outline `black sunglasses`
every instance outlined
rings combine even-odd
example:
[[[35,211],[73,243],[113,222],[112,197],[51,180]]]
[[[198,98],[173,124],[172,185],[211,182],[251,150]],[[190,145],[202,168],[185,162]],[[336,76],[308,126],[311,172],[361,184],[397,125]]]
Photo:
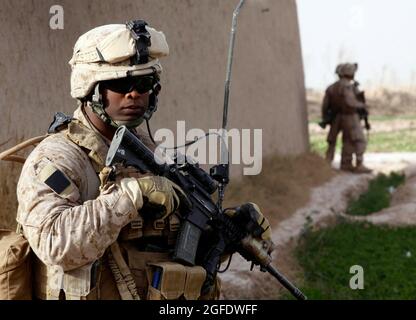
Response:
[[[154,85],[156,84],[157,80],[154,76],[136,76],[134,77],[128,77],[119,79],[107,80],[102,82],[103,87],[112,91],[122,94],[126,94],[134,90],[141,94],[146,93],[153,89]]]

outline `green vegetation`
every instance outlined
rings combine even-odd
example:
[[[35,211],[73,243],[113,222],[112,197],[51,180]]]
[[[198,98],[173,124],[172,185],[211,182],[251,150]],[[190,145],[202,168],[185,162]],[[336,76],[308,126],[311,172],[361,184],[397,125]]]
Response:
[[[367,152],[416,152],[416,130],[410,130],[400,130],[393,132],[386,132],[370,133],[369,143],[367,148]],[[327,147],[326,135],[319,134],[315,134],[310,136],[311,150],[319,154],[324,155]],[[339,136],[337,146],[337,152],[341,152],[341,139]]]
[[[400,120],[414,120],[416,119],[416,115],[412,114],[408,115],[375,115],[371,116],[371,121],[383,121]]]
[[[327,148],[326,136],[322,135],[311,135],[310,138],[310,146],[311,152],[317,153],[318,154],[322,156],[324,156]],[[337,144],[337,152],[340,152],[341,148],[340,143],[340,139],[338,139]]]
[[[301,289],[310,299],[406,299],[416,299],[416,283],[415,279],[416,261],[416,228],[398,228],[378,227],[365,223],[347,223],[343,221],[333,227],[317,231],[307,231],[301,239],[300,243],[295,252],[299,262],[304,271],[305,281]],[[349,285],[350,280],[355,274],[350,273],[350,268],[355,265],[360,265],[364,271],[364,289],[352,290]],[[289,295],[284,298],[291,299]]]
[[[321,230],[313,231],[309,221],[295,251],[295,255],[304,271],[304,284],[300,289],[311,299],[345,300],[354,299],[416,299],[416,283],[414,279],[414,272],[416,268],[416,236],[416,227],[401,228],[381,227],[366,223],[350,223],[342,219],[335,226]],[[368,191],[350,203],[347,212],[354,215],[363,215],[375,212],[390,206],[390,195],[389,188],[396,188],[405,181],[405,176],[394,172],[389,175],[379,174],[369,184]],[[361,266],[364,271],[364,289],[350,289],[350,281],[356,273],[351,273],[350,268],[356,265]],[[291,299],[290,295],[285,295],[285,299]]]
[[[405,176],[394,172],[392,172],[389,176],[382,174],[378,174],[377,177],[370,181],[368,189],[364,194],[360,195],[358,199],[351,202],[350,203],[347,209],[347,213],[353,215],[367,215],[381,210],[390,206],[390,201],[391,197],[390,188],[396,188],[405,182]]]
[[[416,227],[406,227],[396,228],[384,226],[376,226],[368,223],[348,222],[344,219],[340,219],[336,225],[322,230],[312,230],[309,223],[305,228],[304,232],[295,251],[296,258],[304,272],[304,283],[299,288],[311,299],[356,299],[360,300],[371,299],[416,299],[416,283],[414,276],[416,269]],[[381,210],[390,206],[391,190],[404,183],[405,179],[404,175],[395,173],[388,175],[380,174],[370,181],[368,191],[355,200],[349,203],[347,213],[353,215],[367,215]],[[367,152],[416,152],[416,129],[408,128],[389,132],[383,131],[385,127],[383,123],[379,128],[379,132],[370,132],[370,137]],[[326,135],[315,129],[310,138],[311,150],[323,156],[327,148]],[[357,265],[364,269],[364,290],[354,290],[350,288],[350,280],[355,274],[350,272],[351,267]],[[401,119],[406,120],[413,120],[416,116],[404,116],[396,117],[380,115],[376,117],[372,116],[371,121],[385,122],[388,127],[388,121]],[[338,137],[337,152],[341,151],[341,135]],[[284,298],[293,299],[288,293]]]
[[[416,130],[400,130],[393,132],[383,132],[372,134],[371,133],[367,151],[371,152],[416,152],[416,146],[415,142],[416,138]]]

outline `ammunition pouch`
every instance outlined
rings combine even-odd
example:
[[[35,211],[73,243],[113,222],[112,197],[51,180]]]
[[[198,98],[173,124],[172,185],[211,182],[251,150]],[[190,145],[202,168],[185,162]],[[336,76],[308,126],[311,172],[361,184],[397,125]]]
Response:
[[[176,214],[172,214],[165,219],[159,219],[152,221],[147,221],[143,219],[139,214],[136,219],[131,222],[122,229],[119,238],[120,240],[125,241],[137,240],[142,238],[153,237],[162,237],[167,239],[167,244],[172,245],[175,243],[180,226],[180,219]]]
[[[137,287],[137,292],[141,299],[148,300],[198,300],[201,296],[201,289],[206,277],[206,272],[202,267],[198,266],[189,267],[178,263],[172,262],[169,252],[149,252],[139,251],[130,243],[120,243],[120,247],[124,250],[127,259],[127,263]],[[154,279],[155,275],[155,271],[160,271],[159,281],[156,286]]]
[[[189,267],[173,262],[163,262],[159,263],[148,263],[147,274],[148,284],[147,300],[175,300],[179,299],[184,300],[196,300],[200,298],[202,286],[206,277],[206,272],[202,267],[198,266]],[[159,272],[158,280],[155,284],[155,272]]]

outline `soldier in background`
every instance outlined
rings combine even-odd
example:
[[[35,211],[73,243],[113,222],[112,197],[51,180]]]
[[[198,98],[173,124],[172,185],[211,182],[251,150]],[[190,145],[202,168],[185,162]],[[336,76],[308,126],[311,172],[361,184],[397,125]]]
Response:
[[[355,74],[358,68],[358,64],[347,63],[338,65],[336,72],[340,78],[339,80],[327,88],[323,102],[322,109],[323,120],[331,118],[325,122],[329,122],[332,125],[327,139],[328,143],[328,149],[326,155],[326,159],[331,163],[334,157],[336,142],[336,138],[339,132],[342,131],[342,135],[341,170],[357,173],[368,173],[372,171],[363,165],[363,157],[367,144],[361,124],[361,116],[368,113],[368,108],[363,99],[363,93],[359,91],[357,83],[354,79]],[[355,167],[353,164],[353,156],[355,153]]]

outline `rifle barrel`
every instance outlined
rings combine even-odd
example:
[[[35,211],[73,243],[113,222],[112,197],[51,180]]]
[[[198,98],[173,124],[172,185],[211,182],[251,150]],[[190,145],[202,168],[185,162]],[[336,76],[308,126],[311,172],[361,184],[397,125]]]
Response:
[[[264,268],[283,285],[291,294],[299,300],[307,300],[307,297],[296,287],[287,279],[279,272],[269,264],[269,265]]]

